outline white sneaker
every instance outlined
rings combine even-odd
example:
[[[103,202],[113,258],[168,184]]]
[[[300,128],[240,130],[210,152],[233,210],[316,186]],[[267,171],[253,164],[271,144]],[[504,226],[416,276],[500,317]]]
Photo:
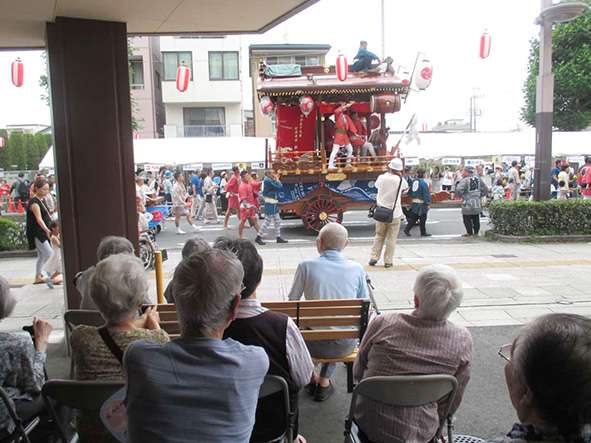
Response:
[[[181,228],[177,228],[177,234],[182,235],[182,234],[186,234]]]
[[[192,224],[192,226],[195,231],[198,231],[202,228],[194,224]]]

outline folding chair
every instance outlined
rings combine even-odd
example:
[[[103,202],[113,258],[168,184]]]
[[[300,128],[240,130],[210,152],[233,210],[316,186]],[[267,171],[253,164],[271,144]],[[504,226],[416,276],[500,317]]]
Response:
[[[91,310],[67,310],[64,314],[67,348],[68,354],[71,357],[71,351],[70,340],[71,334],[74,328],[79,325],[84,325],[100,327],[104,325],[105,321],[99,311]],[[74,379],[74,360],[70,357],[70,379]]]
[[[442,412],[444,417],[433,439],[434,442],[439,438],[447,422],[448,442],[453,442],[453,435],[451,407],[457,391],[457,381],[452,375],[436,375],[383,376],[369,377],[361,381],[356,387],[353,393],[348,417],[345,422],[345,443],[362,443],[366,441],[359,433],[359,429],[354,420],[354,414],[358,397],[361,396],[387,405],[401,407],[417,407],[438,401],[445,400],[445,408]]]
[[[290,408],[289,392],[288,385],[284,378],[272,375],[267,375],[262,386],[261,387],[259,393],[259,400],[274,394],[281,392],[283,399],[283,405],[285,413],[285,428],[281,434],[263,443],[278,443],[286,441],[289,443],[293,443],[293,433]]]
[[[16,411],[13,403],[4,389],[0,387],[0,397],[10,417],[15,425],[14,431],[0,438],[0,443],[13,443],[21,442],[30,443],[28,436],[39,423],[41,418],[35,417],[26,423],[24,423],[18,415]]]
[[[99,414],[102,404],[116,392],[124,386],[124,382],[106,381],[83,381],[61,380],[50,380],[43,385],[42,392],[43,398],[52,417],[55,421],[59,429],[60,435],[64,442],[68,442],[66,426],[62,421],[56,411],[54,403],[85,412]],[[72,441],[77,441],[76,435]]]

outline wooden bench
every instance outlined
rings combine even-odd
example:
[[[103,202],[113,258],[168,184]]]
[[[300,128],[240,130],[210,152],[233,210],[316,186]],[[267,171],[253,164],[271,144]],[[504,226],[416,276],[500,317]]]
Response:
[[[338,299],[336,300],[309,300],[276,302],[272,301],[260,303],[265,307],[273,311],[281,312],[291,317],[300,330],[305,341],[312,341],[346,339],[362,339],[368,325],[370,301],[366,299]],[[173,338],[179,337],[180,331],[175,304],[163,304],[158,306],[161,327]],[[353,363],[356,358],[358,350],[356,348],[351,354],[335,359],[314,359],[315,364],[332,363],[344,363],[347,368],[347,392],[352,392],[354,388],[353,373]],[[331,329],[311,329],[329,327]]]

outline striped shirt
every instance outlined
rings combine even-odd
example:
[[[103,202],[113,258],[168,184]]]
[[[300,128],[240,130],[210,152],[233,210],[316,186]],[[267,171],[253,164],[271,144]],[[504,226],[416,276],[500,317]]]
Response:
[[[472,354],[472,337],[466,328],[457,326],[448,321],[434,321],[418,318],[415,312],[411,315],[392,313],[388,313],[376,317],[369,325],[362,341],[357,359],[354,365],[354,377],[359,380],[366,377],[377,376],[435,374],[447,374],[454,375],[459,383],[452,411],[456,409],[469,379]],[[438,405],[435,403],[415,408],[403,408],[389,406],[360,397],[355,412],[355,420],[371,441],[378,443],[403,442],[428,442],[434,436],[439,425]]]

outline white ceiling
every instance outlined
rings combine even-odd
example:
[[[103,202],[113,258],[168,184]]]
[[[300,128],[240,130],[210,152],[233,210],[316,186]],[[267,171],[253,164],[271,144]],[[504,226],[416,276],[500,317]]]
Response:
[[[70,17],[123,22],[127,23],[128,34],[224,33],[251,33],[262,32],[319,0],[0,0],[0,48],[45,47],[45,23],[54,21],[55,17]]]

